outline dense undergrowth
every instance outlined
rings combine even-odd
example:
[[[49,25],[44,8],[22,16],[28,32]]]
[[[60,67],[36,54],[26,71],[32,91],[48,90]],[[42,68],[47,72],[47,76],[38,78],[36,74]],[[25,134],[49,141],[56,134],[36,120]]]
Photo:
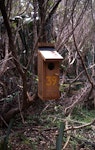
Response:
[[[46,102],[44,108],[39,112],[41,113],[35,113],[33,114],[31,106],[29,109],[25,114],[21,114],[23,115],[23,120],[21,120],[21,115],[16,116],[16,118],[11,129],[11,132],[8,138],[8,149],[13,150],[24,150],[22,149],[29,150],[58,150],[57,146],[56,142],[57,144],[58,137],[60,138],[59,132],[60,130],[60,124],[64,123],[64,125],[66,129],[66,120],[68,123],[68,127],[73,127],[71,128],[73,129],[68,132],[65,131],[65,129],[63,133],[61,146],[64,147],[69,136],[70,138],[66,147],[65,147],[65,150],[78,150],[82,148],[86,148],[86,150],[94,150],[95,148],[95,124],[93,124],[84,128],[74,129],[72,128],[77,127],[86,124],[90,123],[95,117],[95,110],[89,110],[81,106],[77,106],[74,110],[71,115],[66,117],[64,114],[64,104],[65,106],[64,100],[59,100],[61,101],[54,101]],[[0,130],[0,150],[3,150],[1,145],[5,144],[4,136],[8,135],[8,128],[4,128]],[[64,149],[64,148],[60,148],[63,149]]]

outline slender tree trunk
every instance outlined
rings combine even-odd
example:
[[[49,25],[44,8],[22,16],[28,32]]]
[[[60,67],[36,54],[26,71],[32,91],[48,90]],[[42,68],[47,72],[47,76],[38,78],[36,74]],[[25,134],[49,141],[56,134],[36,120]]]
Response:
[[[4,21],[4,22],[7,32],[9,40],[9,51],[12,52],[13,60],[14,58],[14,63],[18,71],[18,72],[20,75],[22,79],[23,87],[23,107],[22,105],[23,108],[27,107],[28,102],[27,99],[27,79],[26,78],[27,70],[24,70],[24,69],[20,63],[18,59],[18,57],[16,51],[16,46],[14,44],[13,38],[14,40],[11,29],[7,15],[5,5],[3,0],[0,0],[0,8]]]
[[[46,20],[46,7],[45,0],[38,0],[39,8],[40,24],[40,28],[41,32],[39,41],[42,42],[46,42],[47,41],[46,36],[46,31],[45,26],[46,28],[45,24]]]

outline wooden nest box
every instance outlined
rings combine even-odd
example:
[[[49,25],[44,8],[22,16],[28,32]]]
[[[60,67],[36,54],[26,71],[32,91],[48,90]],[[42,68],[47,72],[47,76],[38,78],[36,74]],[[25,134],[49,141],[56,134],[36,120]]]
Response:
[[[50,44],[43,43],[42,45],[42,43],[38,45],[38,96],[43,100],[47,100],[58,99],[60,97],[59,84],[59,79],[60,71],[59,72],[60,65],[61,60],[62,62],[63,57],[55,50],[54,45]]]

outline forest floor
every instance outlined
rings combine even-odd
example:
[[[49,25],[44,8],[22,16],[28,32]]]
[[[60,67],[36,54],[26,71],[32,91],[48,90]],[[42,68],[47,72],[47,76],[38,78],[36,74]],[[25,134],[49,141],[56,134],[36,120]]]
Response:
[[[68,120],[68,127],[73,126],[71,127],[83,125],[88,123],[95,119],[95,110],[89,110],[89,111],[85,108],[80,107],[76,107],[73,112],[71,116],[66,118],[66,116],[64,116],[64,112],[65,104],[67,103],[68,99],[59,99],[61,100],[51,101],[45,102],[43,107],[38,108],[38,110],[34,111],[32,105],[25,114],[21,114],[17,115],[12,127],[10,135],[8,141],[8,146],[10,150],[57,150],[56,147],[56,139],[57,139],[60,127],[60,123],[67,119]],[[64,150],[95,150],[95,124],[93,124],[93,125],[78,129],[72,131],[68,133],[64,132],[63,143],[62,141],[62,146],[63,148],[69,136],[70,137],[68,143]],[[0,140],[1,144],[3,140],[4,135],[5,137],[9,129],[3,128],[1,129],[0,130]],[[0,150],[3,150],[2,147]]]

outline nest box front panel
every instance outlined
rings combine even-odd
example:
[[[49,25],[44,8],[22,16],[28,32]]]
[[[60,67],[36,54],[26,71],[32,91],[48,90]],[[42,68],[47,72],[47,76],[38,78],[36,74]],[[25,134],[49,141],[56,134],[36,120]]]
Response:
[[[60,97],[59,86],[59,62],[57,61],[52,61],[48,62],[45,62],[45,66],[44,64],[45,68],[45,72],[44,76],[45,80],[44,85],[44,92],[43,99],[56,99]]]
[[[60,77],[59,73],[60,63],[63,58],[57,51],[55,51],[54,47],[48,46],[50,45],[42,46],[42,44],[39,48],[38,53],[38,79],[39,77],[38,85],[38,93],[39,97],[43,100],[51,100],[60,98],[59,83],[59,77]]]

